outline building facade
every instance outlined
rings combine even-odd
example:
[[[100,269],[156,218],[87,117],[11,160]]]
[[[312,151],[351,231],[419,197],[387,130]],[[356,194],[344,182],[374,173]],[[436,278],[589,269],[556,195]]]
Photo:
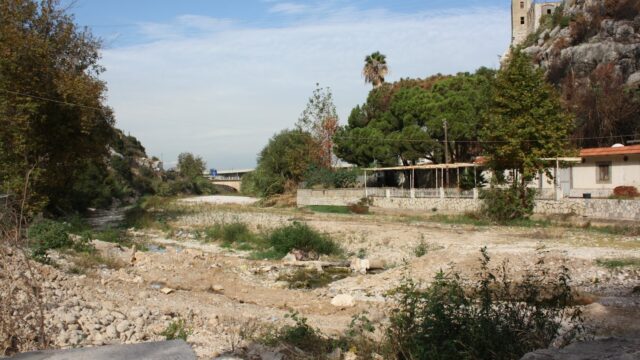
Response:
[[[540,20],[543,15],[552,15],[556,8],[562,4],[562,1],[556,0],[512,0],[511,8],[512,16],[512,34],[511,45],[517,45],[525,41],[528,35],[536,32],[540,24]]]

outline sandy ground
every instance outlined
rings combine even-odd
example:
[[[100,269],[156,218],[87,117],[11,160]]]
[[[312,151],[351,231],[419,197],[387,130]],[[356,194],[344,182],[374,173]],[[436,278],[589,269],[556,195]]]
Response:
[[[155,231],[137,232],[133,234],[165,248],[149,252],[138,252],[133,266],[114,271],[105,269],[97,273],[71,279],[80,296],[116,309],[146,308],[154,321],[147,328],[144,341],[161,338],[156,334],[173,319],[184,318],[194,331],[188,338],[200,358],[211,358],[239,345],[239,331],[258,323],[280,325],[287,321],[286,314],[297,311],[325,333],[336,334],[345,330],[353,315],[366,311],[374,323],[384,322],[391,300],[386,294],[408,277],[428,283],[439,270],[450,271],[454,269],[466,276],[473,276],[477,269],[480,248],[486,246],[496,266],[506,260],[512,272],[519,273],[533,265],[542,255],[553,269],[565,264],[572,272],[572,284],[590,299],[584,310],[591,329],[598,335],[640,336],[640,295],[633,292],[640,284],[640,271],[636,268],[609,270],[597,265],[595,259],[640,257],[640,238],[616,236],[585,231],[581,229],[549,228],[479,227],[464,225],[446,225],[403,216],[375,215],[370,216],[313,214],[296,210],[274,210],[215,207],[200,207],[202,211],[178,219],[172,226],[182,230],[182,238],[172,238]],[[263,230],[302,220],[318,230],[328,233],[342,245],[351,258],[358,254],[367,258],[386,262],[387,270],[373,274],[355,274],[316,290],[290,290],[277,277],[292,270],[296,267],[283,261],[249,260],[246,252],[224,249],[214,243],[201,243],[191,235],[199,228],[230,219],[245,222],[255,229]],[[130,251],[101,242],[101,251],[128,261],[131,255]],[[355,307],[336,307],[330,304],[332,297],[346,293],[355,299]],[[417,257],[414,250],[421,243],[429,250],[424,256]],[[171,289],[170,294],[162,293],[160,289]],[[217,199],[228,199],[233,197],[213,197]]]
[[[253,204],[259,200],[259,199],[251,197],[239,196],[214,195],[210,196],[203,196],[187,198],[178,201],[186,203],[209,204],[215,205],[230,204],[245,205],[249,205]]]

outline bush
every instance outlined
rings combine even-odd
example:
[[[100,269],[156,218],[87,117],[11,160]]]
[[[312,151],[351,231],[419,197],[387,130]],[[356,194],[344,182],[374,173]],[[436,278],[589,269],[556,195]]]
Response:
[[[355,186],[357,182],[358,171],[354,169],[343,169],[333,170],[321,167],[312,166],[305,174],[304,179],[306,188],[322,187],[323,188],[347,188]]]
[[[615,197],[622,198],[634,198],[640,196],[636,187],[632,186],[619,186],[615,188],[614,189],[613,193]]]
[[[323,356],[332,351],[337,345],[336,341],[325,336],[317,329],[308,324],[306,318],[301,316],[296,312],[284,315],[294,321],[295,325],[286,325],[279,329],[274,329],[268,333],[262,334],[262,338],[258,339],[258,342],[271,346],[285,345],[300,349],[305,352],[320,356]]]
[[[566,341],[575,338],[582,330],[579,310],[567,310],[574,298],[569,283],[570,278],[566,267],[562,267],[555,276],[539,262],[535,269],[527,273],[519,284],[514,283],[504,269],[496,272],[488,268],[489,260],[486,249],[482,249],[481,267],[478,279],[469,290],[462,286],[464,282],[457,273],[447,275],[440,271],[430,287],[422,291],[413,281],[407,281],[393,292],[398,302],[398,307],[393,309],[386,335],[390,353],[386,358],[409,359],[518,359],[528,352],[540,348],[546,348],[557,338],[563,322],[571,328],[565,335]]]
[[[170,323],[166,329],[159,334],[165,337],[166,340],[173,340],[180,339],[186,341],[188,336],[191,335],[192,331],[186,327],[184,319],[180,319]]]
[[[216,224],[212,227],[205,230],[206,237],[212,240],[217,239],[222,240],[227,243],[241,242],[245,242],[250,241],[253,235],[246,224],[238,222],[234,222],[227,224]]]
[[[48,259],[46,254],[47,250],[54,249],[61,249],[73,247],[73,242],[68,235],[69,227],[67,224],[47,219],[42,219],[32,224],[28,229],[28,237],[31,249],[34,257],[39,260],[44,261]]]
[[[295,249],[307,252],[314,252],[318,254],[324,254],[329,255],[342,253],[340,247],[329,236],[322,234],[306,225],[295,221],[294,224],[279,228],[272,232],[268,239],[270,244],[277,253],[283,256]]]
[[[506,189],[496,188],[492,188],[481,191],[480,197],[483,201],[480,211],[482,215],[493,221],[504,222],[512,220],[525,219],[529,217],[533,212],[534,206],[535,190],[518,185],[513,185]]]

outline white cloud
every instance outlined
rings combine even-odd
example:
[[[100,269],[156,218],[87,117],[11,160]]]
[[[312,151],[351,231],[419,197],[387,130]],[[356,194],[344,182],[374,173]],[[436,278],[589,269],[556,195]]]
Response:
[[[374,12],[341,11],[323,19],[308,20],[288,26],[265,28],[240,27],[224,21],[202,17],[181,17],[168,24],[148,24],[142,29],[152,40],[138,45],[105,50],[103,62],[107,69],[105,76],[109,86],[109,104],[115,109],[119,126],[139,137],[151,154],[164,156],[170,162],[182,151],[190,151],[203,156],[211,167],[223,168],[252,166],[255,162],[255,155],[275,132],[293,126],[317,83],[332,88],[342,123],[346,121],[351,108],[365,101],[369,88],[360,76],[364,55],[378,50],[386,54],[391,71],[388,81],[393,81],[403,77],[424,77],[432,74],[472,71],[481,66],[498,66],[498,54],[503,53],[509,41],[509,13],[501,9],[475,9],[456,12],[398,15],[380,11]],[[195,25],[198,31],[197,37],[189,32]]]
[[[306,12],[310,8],[306,5],[297,3],[287,2],[282,2],[275,4],[269,8],[269,12],[274,13],[281,13],[289,15],[296,14],[300,14]]]

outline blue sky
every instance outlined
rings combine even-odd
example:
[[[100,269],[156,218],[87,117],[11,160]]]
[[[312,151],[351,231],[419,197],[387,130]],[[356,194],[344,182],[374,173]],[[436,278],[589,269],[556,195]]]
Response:
[[[498,58],[508,47],[510,35],[509,2],[505,0],[419,0],[396,1],[362,0],[353,1],[333,0],[316,1],[260,0],[219,1],[215,0],[76,0],[70,9],[79,25],[85,25],[104,40],[102,63],[108,70],[101,76],[109,85],[108,104],[114,108],[118,126],[141,140],[150,155],[162,156],[167,166],[173,166],[179,152],[188,151],[203,156],[210,167],[221,169],[250,167],[254,165],[256,155],[274,133],[293,126],[303,109],[316,84],[331,87],[341,122],[345,124],[351,108],[364,101],[369,90],[360,73],[365,55],[378,50],[386,54],[391,72],[387,80],[393,81],[403,77],[424,77],[437,73],[452,73],[474,70],[481,66],[498,67]]]

